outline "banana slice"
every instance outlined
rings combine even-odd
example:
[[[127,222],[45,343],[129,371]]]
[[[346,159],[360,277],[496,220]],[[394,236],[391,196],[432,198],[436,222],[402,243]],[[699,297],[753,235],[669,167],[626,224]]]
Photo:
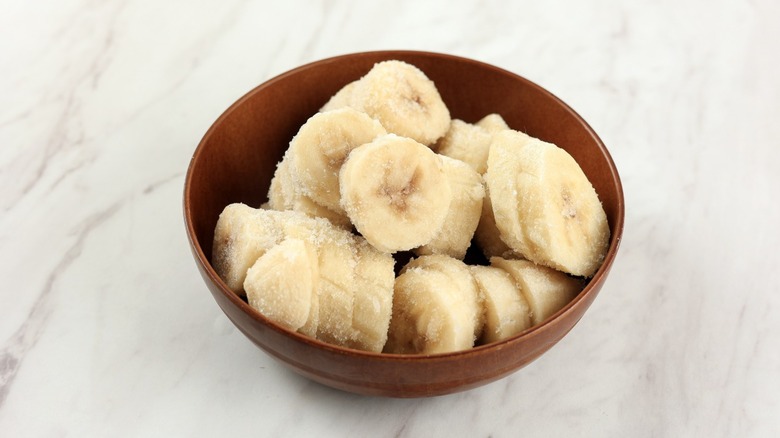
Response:
[[[357,245],[357,263],[355,271],[355,293],[352,326],[355,332],[350,347],[366,351],[381,352],[387,340],[390,321],[392,312],[393,290],[395,278],[393,257],[387,253],[381,253],[365,241],[360,241]]]
[[[464,350],[473,347],[477,333],[482,327],[477,327],[480,311],[476,286],[466,266],[460,261],[444,256],[425,256],[417,259],[406,266],[395,282],[392,315],[385,352],[404,354],[433,354]],[[431,257],[450,259],[446,263],[439,260],[417,261]],[[462,265],[455,268],[449,265],[454,263]],[[465,270],[465,275],[457,273]]]
[[[249,305],[271,320],[292,330],[297,330],[304,326],[309,318],[313,296],[315,295],[319,280],[317,255],[315,250],[303,240],[295,239],[286,239],[269,250],[257,260],[247,273],[243,286],[246,292]]]
[[[485,178],[489,191],[496,223],[502,240],[511,248],[529,260],[574,275],[591,277],[601,264],[606,253],[610,234],[605,213],[595,191],[576,161],[565,151],[556,146],[515,131],[507,130],[495,134],[489,154],[488,169]]]
[[[212,251],[212,262],[215,270],[231,290],[242,296],[246,294],[243,288],[247,270],[268,250],[282,240],[283,235],[277,224],[283,213],[264,210],[257,210],[246,205],[237,203],[228,205],[220,215],[216,225]]]
[[[519,290],[513,278],[506,271],[494,267],[482,266],[470,266],[470,270],[478,285],[483,298],[483,306],[485,313],[485,322],[480,339],[480,343],[485,344],[508,338],[521,332],[531,326],[530,308],[528,303]]]
[[[341,204],[357,230],[376,248],[385,252],[393,252],[411,249],[429,243],[442,227],[452,198],[451,190],[440,157],[424,146],[410,139],[388,134],[355,149],[350,153],[340,172]]]
[[[434,254],[444,254],[457,259],[463,259],[469,246],[480,219],[484,194],[484,187],[481,176],[466,163],[446,156],[441,157],[444,167],[444,171],[449,183],[452,193],[452,198],[446,218],[442,227],[430,243],[415,249],[415,253],[419,255]]]
[[[454,119],[451,123],[448,131],[436,144],[433,148],[438,153],[464,162],[469,165],[481,175],[485,173],[487,166],[488,153],[492,139],[492,134],[486,130],[479,126],[467,123],[458,119]]]
[[[311,217],[321,217],[326,219],[340,228],[351,231],[352,225],[348,218],[343,212],[339,213],[315,202],[313,199],[303,193],[294,180],[290,168],[289,151],[278,165],[270,185],[268,196],[269,200],[267,206],[270,209],[279,211],[292,210],[301,212]]]
[[[504,120],[499,114],[494,113],[486,116],[475,124],[491,133],[496,133],[504,130],[511,129],[508,125]]]
[[[483,200],[481,216],[474,236],[475,241],[487,259],[494,256],[498,256],[516,258],[511,250],[501,239],[499,230],[494,216],[490,193],[486,184],[485,189],[485,196]]]
[[[322,112],[329,111],[346,107],[350,106],[351,97],[358,82],[359,81],[353,81],[340,89],[337,93],[333,95],[330,99],[319,111]]]
[[[337,213],[344,214],[340,204],[339,171],[350,151],[356,147],[369,142],[386,132],[380,123],[363,113],[350,108],[344,108],[315,114],[303,125],[290,143],[289,155],[293,180],[299,183],[302,192],[317,203]]]
[[[550,268],[525,260],[509,260],[494,256],[490,261],[491,265],[504,270],[512,276],[529,305],[532,325],[538,325],[562,308],[578,295],[584,286],[582,281]]]
[[[450,114],[433,82],[418,67],[399,61],[384,61],[377,64],[348,91],[348,106],[363,112],[378,120],[387,131],[402,136],[411,138],[425,145],[430,145],[447,132],[450,122]],[[336,106],[329,103],[328,108]]]

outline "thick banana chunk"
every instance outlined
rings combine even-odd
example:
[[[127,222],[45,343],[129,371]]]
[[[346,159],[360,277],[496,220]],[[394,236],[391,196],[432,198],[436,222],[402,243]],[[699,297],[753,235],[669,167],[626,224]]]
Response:
[[[377,137],[387,133],[381,124],[364,113],[348,108],[334,110],[315,114],[302,126],[290,143],[289,152],[293,180],[298,182],[304,195],[332,211],[343,214],[340,204],[339,171],[351,150],[363,144],[368,143]]]
[[[433,148],[437,153],[465,162],[481,175],[485,173],[487,166],[487,162],[490,145],[492,138],[492,134],[488,131],[477,125],[470,124],[458,119],[454,119],[451,123],[448,131],[436,144]]]
[[[395,282],[392,317],[385,352],[405,354],[432,354],[464,350],[472,347],[482,327],[483,318],[477,286],[466,265],[458,260],[439,255],[419,257],[408,264]]]
[[[430,145],[445,134],[450,124],[450,114],[433,82],[418,67],[399,61],[393,60],[378,63],[363,77],[355,83],[348,84],[327,103],[323,109],[332,109],[348,106],[364,112],[381,123],[388,132],[413,139],[425,145]]]
[[[351,230],[352,225],[347,216],[343,212],[337,212],[317,203],[310,197],[304,194],[293,178],[290,168],[290,160],[288,152],[283,159],[278,165],[275,173],[270,185],[268,197],[269,199],[267,206],[270,209],[279,211],[290,210],[301,212],[311,217],[319,217],[327,219],[333,224],[346,230]]]
[[[215,230],[212,252],[212,262],[215,270],[231,290],[242,296],[245,294],[243,287],[247,271],[263,254],[281,241],[284,237],[278,224],[282,213],[264,210],[257,210],[243,204],[231,204],[226,207],[220,215]]]
[[[500,233],[494,216],[490,193],[486,184],[485,189],[485,196],[483,200],[481,216],[474,236],[477,244],[487,259],[494,256],[499,256],[506,257],[513,254],[512,250],[501,240]]]
[[[469,246],[480,219],[484,194],[484,187],[481,176],[466,163],[446,156],[441,157],[444,166],[444,170],[452,192],[452,198],[446,218],[442,227],[431,242],[415,250],[417,255],[436,254],[444,254],[457,259],[463,259]]]
[[[485,322],[479,343],[486,344],[511,337],[531,327],[531,313],[529,305],[512,277],[506,271],[494,267],[482,266],[470,266],[471,271],[479,287],[483,298],[483,306],[485,313]]]
[[[379,252],[364,240],[360,240],[357,245],[357,265],[355,271],[355,294],[352,324],[354,331],[353,341],[349,343],[350,347],[366,351],[381,352],[387,340],[390,321],[392,312],[393,290],[395,278],[394,269],[394,259],[390,254]]]
[[[244,285],[249,305],[271,320],[292,330],[298,330],[308,322],[313,297],[316,293],[316,288],[319,282],[318,261],[316,252],[310,244],[298,239],[286,239],[269,250],[255,262],[253,266],[248,270]]]
[[[550,268],[525,260],[510,260],[494,257],[490,259],[492,266],[505,270],[512,276],[529,305],[531,313],[531,321],[533,325],[538,325],[562,308],[578,295],[584,286],[582,281]]]
[[[373,245],[381,251],[390,253],[414,248],[429,243],[442,227],[452,198],[450,186],[440,157],[428,148],[411,139],[388,134],[355,149],[350,153],[340,172],[341,204],[357,230]]]
[[[556,146],[515,131],[507,130],[495,134],[489,154],[488,169],[485,178],[489,191],[496,223],[502,240],[513,250],[529,260],[574,275],[591,277],[602,263],[608,246],[609,230],[605,213],[595,191],[576,161],[565,151]]]
[[[475,124],[491,133],[495,133],[504,130],[511,129],[508,125],[504,120],[499,114],[494,113],[486,116]]]

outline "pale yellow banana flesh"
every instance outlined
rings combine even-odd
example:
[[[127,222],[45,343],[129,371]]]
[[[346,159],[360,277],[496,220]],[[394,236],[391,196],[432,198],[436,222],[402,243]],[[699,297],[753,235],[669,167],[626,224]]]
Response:
[[[307,120],[292,140],[288,151],[291,167],[293,181],[297,181],[303,194],[332,211],[343,214],[340,204],[339,170],[351,150],[363,144],[371,142],[374,138],[387,133],[381,124],[364,113],[348,107],[316,114]]]
[[[494,133],[509,129],[510,128],[501,115],[493,113],[488,115],[484,117],[475,124],[491,133]]]
[[[450,186],[440,157],[423,145],[411,139],[389,134],[357,148],[352,151],[340,171],[341,204],[355,227],[373,246],[382,251],[391,253],[410,249],[429,243],[442,227],[452,198]]]
[[[342,212],[340,213],[330,209],[318,203],[310,197],[302,193],[302,191],[294,180],[292,175],[289,154],[286,154],[282,161],[278,165],[270,185],[268,197],[269,199],[267,206],[268,208],[279,211],[290,210],[301,212],[311,217],[320,217],[328,220],[335,225],[346,230],[351,230],[352,225],[347,216]]]
[[[492,266],[502,269],[512,276],[530,307],[532,325],[537,325],[556,313],[576,297],[583,287],[582,280],[571,277],[561,272],[548,267],[542,266],[526,260],[509,260],[494,256],[490,261]]]
[[[447,133],[439,140],[433,148],[437,153],[465,162],[481,175],[485,173],[490,145],[492,138],[492,134],[488,131],[479,126],[467,123],[458,119],[453,119]]]
[[[466,253],[478,224],[482,213],[482,206],[484,195],[484,186],[480,175],[464,162],[444,156],[440,157],[444,166],[444,171],[452,192],[452,199],[442,227],[432,240],[427,244],[415,249],[415,253],[419,255],[434,254],[442,254],[462,260]]]
[[[485,321],[479,341],[484,344],[494,342],[514,336],[531,326],[531,314],[529,305],[512,277],[505,271],[494,267],[484,266],[470,266],[471,271],[479,287],[482,297],[485,316]]]
[[[247,272],[244,287],[249,305],[271,320],[292,330],[297,330],[304,326],[309,318],[313,297],[316,293],[316,287],[319,281],[318,262],[316,251],[307,243],[302,240],[290,238],[276,245],[259,258]]]
[[[605,257],[609,239],[609,230],[605,213],[595,191],[576,161],[564,150],[556,146],[515,131],[506,130],[495,134],[491,146],[485,178],[496,223],[502,241],[515,252],[532,261],[573,275],[591,277]]]
[[[385,341],[391,313],[394,272],[394,260],[390,254],[380,252],[363,239],[333,225],[325,219],[309,217],[299,212],[254,209],[242,204],[231,204],[225,208],[217,223],[212,258],[215,269],[223,280],[241,286],[227,286],[242,295],[246,286],[257,309],[268,317],[287,327],[329,343],[376,352],[381,351]],[[308,285],[302,279],[314,284],[307,316],[303,321],[304,307],[303,298],[297,302],[288,302],[291,294],[296,297],[304,296]],[[291,318],[282,324],[279,314]]]
[[[432,354],[464,350],[472,347],[482,327],[483,317],[478,289],[466,265],[461,261],[441,255],[419,257],[406,265],[396,281],[393,302],[393,312],[385,352],[405,354]]]
[[[367,74],[357,81],[347,85],[334,95],[322,110],[330,110],[343,107],[350,107],[363,112],[380,122],[388,132],[413,139],[425,145],[431,145],[446,133],[450,123],[450,114],[433,82],[420,70],[416,67],[400,61],[385,61],[376,64]]]

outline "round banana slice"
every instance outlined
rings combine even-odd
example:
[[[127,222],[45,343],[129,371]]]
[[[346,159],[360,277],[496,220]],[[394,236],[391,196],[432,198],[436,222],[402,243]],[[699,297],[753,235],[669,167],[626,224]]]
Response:
[[[442,227],[452,198],[451,190],[440,157],[424,146],[411,139],[389,134],[353,150],[340,170],[340,185],[342,206],[357,230],[377,249],[390,253],[414,248],[429,243]]]
[[[220,215],[216,225],[212,249],[212,263],[216,272],[231,290],[242,296],[246,294],[243,288],[247,271],[263,254],[283,239],[283,235],[278,224],[284,214],[279,212],[255,209],[243,204],[237,203],[226,206]]]
[[[591,277],[602,263],[608,246],[609,230],[606,215],[595,191],[576,161],[564,150],[556,146],[515,131],[507,130],[495,134],[490,151],[485,179],[489,189],[495,219],[501,238],[509,247],[529,260],[574,275]]]
[[[385,61],[376,64],[350,91],[349,106],[361,111],[378,120],[388,132],[413,139],[425,145],[430,145],[447,132],[450,122],[450,113],[434,84],[421,70],[414,66],[400,61]]]
[[[480,312],[476,287],[467,267],[459,261],[449,258],[452,262],[442,262],[438,260],[418,262],[406,266],[395,282],[392,316],[384,352],[406,354],[429,354],[450,352],[464,350],[473,347]],[[465,272],[465,276],[458,273],[461,269],[448,267],[444,264],[459,262]],[[424,256],[417,260],[433,257],[448,258],[444,256]]]
[[[340,203],[339,178],[339,171],[351,150],[358,146],[370,142],[377,137],[387,133],[380,123],[363,113],[350,108],[342,108],[336,110],[318,113],[311,117],[300,129],[290,143],[289,156],[291,163],[291,175],[300,185],[301,191],[317,203],[337,213],[343,213]]]
[[[475,124],[491,133],[494,133],[509,129],[510,129],[508,125],[504,120],[499,114],[494,113],[486,116]]]
[[[515,335],[532,326],[530,308],[514,280],[508,273],[501,269],[485,266],[470,266],[471,271],[478,285],[483,298],[483,306],[485,313],[485,322],[480,339],[480,343],[484,344],[498,341]]]
[[[490,261],[491,265],[504,270],[512,276],[529,306],[532,325],[538,325],[569,303],[583,289],[583,282],[576,278],[570,277],[563,273],[547,267],[538,265],[526,260],[509,260],[494,256]]]
[[[301,212],[311,217],[319,217],[324,218],[340,228],[351,231],[352,225],[347,216],[342,212],[340,213],[319,204],[302,192],[293,179],[291,174],[289,152],[278,165],[270,185],[268,196],[269,200],[267,206],[270,209],[279,211],[292,210]]]
[[[351,98],[354,90],[358,82],[359,81],[353,81],[340,89],[337,93],[332,96],[329,100],[319,111],[323,112],[351,106],[350,105]]]
[[[480,219],[484,194],[484,187],[481,176],[466,163],[446,156],[441,156],[444,170],[452,192],[452,198],[446,218],[442,227],[430,243],[415,249],[415,253],[419,255],[434,254],[444,254],[457,259],[463,259],[469,246]]]
[[[474,170],[480,174],[484,174],[487,167],[488,154],[492,137],[491,133],[479,126],[467,123],[458,119],[454,119],[451,123],[448,131],[436,144],[433,148],[438,153],[464,162],[471,166]]]
[[[311,246],[302,240],[296,239],[286,239],[269,250],[256,261],[248,271],[243,285],[246,292],[249,305],[271,320],[292,330],[297,330],[304,326],[309,318],[313,296],[319,281],[317,253]]]

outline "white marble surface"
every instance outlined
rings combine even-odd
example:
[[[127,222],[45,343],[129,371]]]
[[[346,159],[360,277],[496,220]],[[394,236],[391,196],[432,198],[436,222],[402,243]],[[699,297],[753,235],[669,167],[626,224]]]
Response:
[[[780,429],[780,231],[780,45],[780,4],[771,0],[629,2],[602,0],[575,2],[401,2],[97,1],[74,0],[26,2],[5,0],[0,5],[0,280],[0,436],[590,436],[778,436]],[[431,50],[475,58],[517,72],[551,90],[586,118],[607,144],[622,175],[626,198],[626,225],[621,251],[601,295],[572,333],[544,357],[510,377],[472,391],[432,399],[400,400],[355,396],[313,384],[282,368],[237,332],[218,309],[199,276],[187,246],[181,211],[183,176],[194,148],[213,120],[233,101],[260,82],[301,64],[341,53],[392,48]]]

